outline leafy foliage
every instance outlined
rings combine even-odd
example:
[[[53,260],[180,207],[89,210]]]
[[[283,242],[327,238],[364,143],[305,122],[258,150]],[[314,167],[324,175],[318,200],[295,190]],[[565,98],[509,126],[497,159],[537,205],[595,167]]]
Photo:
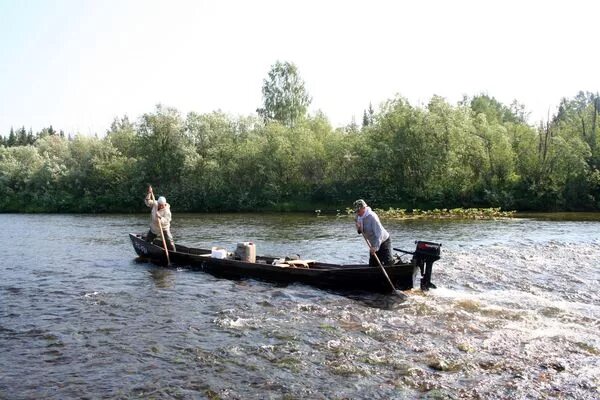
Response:
[[[443,218],[457,216],[478,218],[505,216],[498,209],[541,210],[600,210],[600,149],[598,145],[600,100],[597,94],[581,92],[571,99],[563,99],[557,114],[537,127],[526,124],[524,108],[515,103],[507,107],[485,94],[453,104],[435,95],[425,107],[415,107],[402,97],[391,98],[376,111],[370,106],[363,124],[334,130],[323,113],[307,114],[308,97],[293,65],[277,63],[265,83],[264,93],[271,97],[260,116],[233,117],[220,112],[201,114],[192,112],[183,117],[177,110],[159,105],[133,123],[126,117],[116,118],[104,138],[76,135],[70,138],[49,126],[35,134],[22,128],[10,131],[0,144],[0,212],[128,212],[145,210],[142,200],[148,183],[152,184],[156,192],[167,196],[175,211],[308,210],[316,208],[342,209],[357,198],[365,198],[371,205],[392,215],[431,216]],[[300,96],[288,103],[285,96]]]
[[[311,100],[305,88],[304,83],[299,74],[298,69],[293,63],[277,61],[271,68],[268,74],[268,78],[264,80],[262,90],[264,103],[264,107],[257,110],[258,114],[263,117],[265,121],[274,120],[279,122],[288,127],[292,127],[299,119],[304,117]]]

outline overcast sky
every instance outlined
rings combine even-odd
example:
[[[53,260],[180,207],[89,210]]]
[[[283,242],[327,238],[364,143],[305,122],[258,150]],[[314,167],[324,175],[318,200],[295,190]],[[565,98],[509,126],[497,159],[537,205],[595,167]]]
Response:
[[[127,115],[134,121],[159,103],[179,109],[182,113],[221,110],[232,115],[251,115],[262,102],[261,87],[271,65],[278,60],[295,62],[313,100],[310,111],[323,110],[335,127],[362,121],[362,112],[371,102],[377,110],[380,103],[399,94],[418,106],[426,104],[433,94],[442,96],[454,104],[463,97],[485,92],[507,105],[515,99],[527,107],[533,124],[556,110],[561,97],[574,97],[578,91],[600,91],[600,0],[532,1],[525,0],[479,1],[453,0],[275,1],[251,0],[188,1],[78,0],[0,0],[0,133],[7,135],[11,126],[35,130],[51,125],[68,133],[104,134],[115,117]]]

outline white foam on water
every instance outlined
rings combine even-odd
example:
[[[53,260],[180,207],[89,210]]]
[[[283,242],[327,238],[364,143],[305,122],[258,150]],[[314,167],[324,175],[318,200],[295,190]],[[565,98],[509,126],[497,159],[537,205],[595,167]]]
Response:
[[[253,326],[256,320],[251,318],[242,318],[239,317],[235,318],[230,318],[214,319],[214,323],[221,327],[228,328],[245,328],[251,326]]]

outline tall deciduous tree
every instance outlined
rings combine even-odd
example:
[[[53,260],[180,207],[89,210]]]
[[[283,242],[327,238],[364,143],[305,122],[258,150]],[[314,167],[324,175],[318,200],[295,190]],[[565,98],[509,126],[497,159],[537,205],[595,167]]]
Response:
[[[598,148],[598,126],[600,123],[600,95],[581,91],[572,99],[563,98],[557,114],[553,119],[552,123],[558,127],[561,131],[570,131],[570,134],[576,135],[582,138],[589,146],[594,157],[592,163],[594,167],[600,167],[600,151]]]
[[[184,131],[184,123],[179,113],[176,109],[158,105],[154,113],[143,114],[139,124],[140,146],[146,158],[142,164],[148,181],[158,184],[177,183],[184,164],[187,141]]]
[[[107,132],[106,138],[122,155],[133,158],[137,157],[139,153],[139,137],[136,132],[136,128],[134,124],[130,122],[128,116],[124,116],[121,118],[115,118],[112,123],[110,128]]]
[[[268,74],[268,78],[264,80],[262,90],[264,107],[257,109],[258,114],[266,120],[276,120],[289,127],[294,126],[297,120],[305,116],[312,99],[306,91],[304,82],[299,75],[298,69],[293,63],[277,61],[271,68]]]

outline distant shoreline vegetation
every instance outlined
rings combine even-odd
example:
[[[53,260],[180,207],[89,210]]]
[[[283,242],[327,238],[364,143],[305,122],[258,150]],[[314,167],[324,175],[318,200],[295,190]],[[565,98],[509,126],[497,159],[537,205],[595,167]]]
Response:
[[[516,215],[516,211],[502,211],[501,208],[470,208],[438,209],[428,210],[414,209],[410,210],[389,208],[388,210],[378,209],[373,210],[382,218],[387,219],[474,219],[478,220],[487,219],[512,218]]]
[[[160,105],[133,122],[126,116],[115,119],[104,137],[66,134],[49,126],[36,133],[22,127],[0,136],[0,212],[103,213],[147,211],[142,201],[149,183],[158,195],[165,195],[174,212],[312,211],[320,207],[344,207],[361,197],[374,207],[392,206],[400,208],[381,211],[388,218],[491,218],[508,216],[499,209],[523,211],[600,211],[600,95],[582,91],[573,98],[563,98],[557,113],[537,126],[528,125],[525,107],[515,102],[507,106],[484,93],[453,104],[435,95],[426,106],[413,106],[403,97],[392,98],[375,109],[368,103],[360,124],[355,122],[341,128],[333,128],[323,112],[307,113],[311,100],[293,63],[274,63],[263,85],[263,104],[255,115],[234,117],[218,111],[204,114],[191,112],[184,116],[178,110]]]
[[[388,220],[430,219],[470,219],[479,220],[492,219],[515,218],[517,215],[517,211],[502,211],[501,208],[459,208],[449,209],[445,208],[428,210],[416,209],[409,209],[393,208],[391,207],[387,209],[377,208],[373,209],[381,219]],[[336,216],[349,215],[354,216],[354,210],[351,208],[345,208],[343,213],[339,210],[335,211]],[[317,209],[313,211],[318,216],[334,214],[334,212],[328,212]]]

